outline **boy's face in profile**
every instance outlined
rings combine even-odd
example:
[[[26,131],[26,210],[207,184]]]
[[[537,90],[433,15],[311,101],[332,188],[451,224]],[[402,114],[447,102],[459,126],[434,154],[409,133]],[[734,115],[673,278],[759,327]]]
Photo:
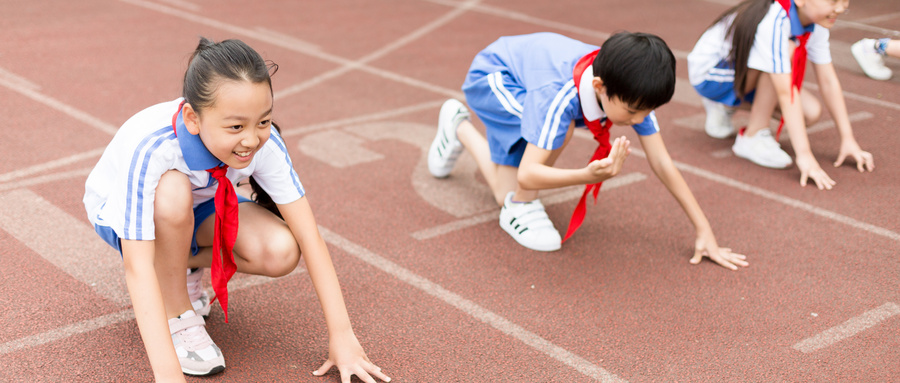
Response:
[[[642,110],[634,108],[622,101],[617,97],[609,98],[607,94],[606,89],[603,85],[602,80],[598,77],[594,77],[593,84],[594,90],[599,103],[606,114],[608,119],[615,125],[634,125],[640,123],[648,116],[652,109],[648,109]]]

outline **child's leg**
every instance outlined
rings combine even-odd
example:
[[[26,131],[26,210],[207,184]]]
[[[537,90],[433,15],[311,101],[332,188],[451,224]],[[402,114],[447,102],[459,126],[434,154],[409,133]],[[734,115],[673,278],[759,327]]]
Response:
[[[778,105],[778,101],[773,84],[770,77],[766,74],[755,70],[750,70],[750,72],[754,72],[756,83],[753,99],[750,109],[750,115],[747,127],[743,134],[746,136],[754,136],[763,129],[767,129],[774,113]],[[750,73],[748,73],[748,84],[750,77]]]
[[[459,139],[468,152],[472,155],[494,196],[498,206],[502,206],[505,197],[508,192],[516,189],[517,185],[517,168],[509,166],[499,165],[492,161],[489,147],[486,139],[474,126],[470,120],[465,120],[459,126],[457,132]]]
[[[822,107],[818,99],[807,91],[803,91],[802,87],[799,93],[801,105],[803,111],[805,122],[808,129],[810,125],[817,123],[821,117]]]
[[[900,58],[900,40],[889,40],[886,45],[885,54],[888,56]]]
[[[167,318],[175,318],[192,308],[187,292],[186,272],[193,234],[192,185],[185,174],[171,169],[162,176],[157,187],[154,209],[155,239],[155,255],[154,262],[158,280],[166,309]]]
[[[287,275],[296,268],[300,259],[300,250],[295,238],[286,224],[279,218],[267,210],[252,202],[239,203],[239,227],[234,249],[234,254],[237,270],[243,273],[276,277]],[[211,263],[215,219],[214,215],[209,217],[199,226],[196,236],[197,245],[201,247],[201,251],[190,260],[190,267],[209,267]]]

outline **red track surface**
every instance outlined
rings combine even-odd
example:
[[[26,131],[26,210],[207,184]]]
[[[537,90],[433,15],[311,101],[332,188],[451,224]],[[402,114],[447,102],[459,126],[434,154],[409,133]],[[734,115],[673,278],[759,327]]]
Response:
[[[729,155],[731,142],[709,139],[701,130],[703,110],[687,83],[685,56],[698,36],[731,0],[549,2],[420,0],[298,2],[273,1],[249,7],[243,1],[82,0],[0,2],[0,114],[4,122],[0,184],[0,381],[148,381],[152,376],[122,284],[121,260],[94,235],[81,205],[85,177],[118,126],[139,109],[179,96],[184,66],[200,35],[216,39],[241,38],[281,67],[275,77],[276,115],[339,272],[354,327],[370,357],[398,382],[587,381],[617,378],[628,381],[891,381],[900,378],[900,298],[898,294],[900,239],[898,214],[900,78],[881,83],[864,77],[849,53],[849,43],[900,29],[900,10],[894,0],[856,1],[832,32],[833,52],[859,143],[876,156],[877,171],[861,175],[852,167],[826,168],[839,185],[831,192],[798,187],[798,170],[769,171]],[[553,30],[596,44],[618,29],[660,34],[676,52],[680,81],[675,100],[658,111],[667,145],[712,223],[720,243],[748,255],[751,266],[733,273],[708,262],[690,266],[694,230],[637,150],[627,161],[620,186],[606,190],[577,235],[555,254],[523,250],[498,228],[488,193],[467,156],[447,181],[427,176],[423,150],[433,137],[440,101],[460,95],[459,87],[473,55],[501,35]],[[327,353],[324,323],[308,275],[301,271],[276,281],[239,275],[232,283],[231,324],[216,309],[207,327],[227,358],[228,369],[207,381],[340,381],[336,372],[319,379],[310,375]],[[838,132],[825,124],[809,138],[822,164],[832,163],[838,151]],[[577,167],[594,145],[580,135],[561,159],[562,166]],[[575,201],[562,196],[547,208],[557,227],[564,228]],[[628,129],[615,128],[614,133],[636,138]],[[900,60],[888,64],[900,73]],[[454,230],[434,231],[450,223]]]

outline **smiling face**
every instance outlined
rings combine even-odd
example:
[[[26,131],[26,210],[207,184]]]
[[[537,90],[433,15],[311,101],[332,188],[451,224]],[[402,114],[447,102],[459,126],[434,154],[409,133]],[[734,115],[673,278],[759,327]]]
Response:
[[[601,80],[599,77],[595,77],[592,84],[597,98],[608,119],[615,125],[626,125],[630,126],[640,123],[648,116],[652,109],[636,109],[621,100],[617,97],[609,98]]]
[[[835,24],[837,17],[848,9],[850,0],[801,0],[795,2],[798,8],[798,15],[803,25],[808,25],[814,23],[826,28],[831,28]]]
[[[256,83],[245,81],[237,81],[223,80],[216,90],[214,104],[198,112],[189,104],[185,104],[183,108],[185,125],[191,134],[198,135],[211,154],[230,167],[240,169],[247,167],[256,153],[266,142],[270,135],[273,100],[270,86],[266,82]]]

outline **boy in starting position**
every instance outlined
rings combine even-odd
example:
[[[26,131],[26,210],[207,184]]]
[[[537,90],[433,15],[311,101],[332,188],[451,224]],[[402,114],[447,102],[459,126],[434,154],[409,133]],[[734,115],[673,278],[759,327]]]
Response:
[[[623,32],[610,37],[601,49],[557,34],[547,33],[502,37],[475,56],[462,88],[468,104],[486,126],[486,138],[470,123],[468,109],[458,100],[447,100],[440,111],[438,131],[428,154],[429,171],[437,178],[447,177],[464,147],[472,154],[500,206],[500,226],[520,244],[530,249],[541,251],[559,250],[562,240],[537,197],[540,190],[577,185],[587,185],[569,226],[566,239],[576,230],[583,220],[587,195],[593,192],[595,198],[602,182],[618,174],[630,150],[630,143],[623,135],[610,144],[609,128],[613,125],[631,125],[638,134],[651,168],[680,204],[697,230],[693,263],[699,263],[704,256],[731,270],[747,265],[744,256],[719,247],[708,221],[665,148],[653,110],[671,100],[675,85],[675,58],[663,40],[654,35]],[[585,125],[590,129],[599,145],[589,164],[581,169],[558,169],[553,165],[571,137],[575,127]]]

